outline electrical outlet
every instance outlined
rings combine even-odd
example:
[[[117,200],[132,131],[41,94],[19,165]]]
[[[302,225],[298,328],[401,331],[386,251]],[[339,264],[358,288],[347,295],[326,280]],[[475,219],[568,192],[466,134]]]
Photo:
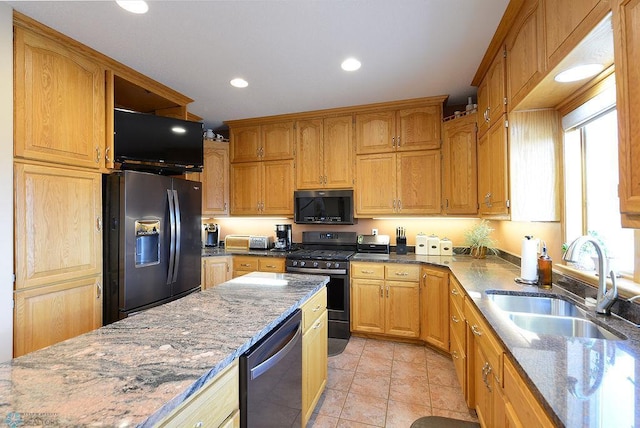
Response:
[[[371,230],[371,234],[374,235],[378,235],[378,229],[374,228]]]

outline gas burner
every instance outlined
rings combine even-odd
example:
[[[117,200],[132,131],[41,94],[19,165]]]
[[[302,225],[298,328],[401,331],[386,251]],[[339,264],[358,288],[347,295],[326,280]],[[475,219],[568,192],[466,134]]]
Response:
[[[349,259],[354,253],[353,251],[341,250],[307,250],[303,249],[287,255],[287,259],[296,260],[334,260],[345,261]]]

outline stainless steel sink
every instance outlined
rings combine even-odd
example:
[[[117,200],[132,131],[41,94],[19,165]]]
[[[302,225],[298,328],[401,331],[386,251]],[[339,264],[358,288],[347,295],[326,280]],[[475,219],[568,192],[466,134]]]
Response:
[[[493,301],[501,310],[508,312],[515,312],[539,314],[549,315],[570,316],[584,317],[584,312],[574,304],[565,300],[551,297],[539,296],[514,295],[502,294],[489,294],[489,299]]]
[[[508,316],[518,327],[528,331],[540,334],[560,335],[562,336],[592,338],[611,340],[623,340],[625,339],[601,327],[589,320],[576,317],[546,315],[542,315],[527,313],[509,313]]]
[[[489,292],[488,297],[500,310],[504,312],[515,325],[525,330],[539,334],[559,335],[569,337],[580,337],[613,340],[625,340],[625,337],[611,332],[588,319],[585,311],[569,301],[558,298],[547,296],[517,295]]]

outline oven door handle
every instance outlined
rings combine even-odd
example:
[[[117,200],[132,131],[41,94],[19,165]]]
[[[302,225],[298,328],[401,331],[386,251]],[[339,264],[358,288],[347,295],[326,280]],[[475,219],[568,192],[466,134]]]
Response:
[[[257,378],[263,374],[278,363],[281,359],[285,357],[296,344],[300,339],[302,335],[301,325],[299,323],[297,329],[292,338],[279,350],[276,353],[266,360],[250,370],[250,379],[253,380]]]
[[[286,267],[286,271],[290,273],[303,273],[319,275],[347,275],[347,269],[322,269],[308,268],[290,267]]]

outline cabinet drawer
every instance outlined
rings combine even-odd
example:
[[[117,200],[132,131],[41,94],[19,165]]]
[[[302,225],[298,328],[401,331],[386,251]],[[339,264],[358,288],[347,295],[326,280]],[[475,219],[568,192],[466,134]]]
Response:
[[[454,336],[451,341],[451,354],[454,365],[455,371],[460,384],[463,391],[464,396],[466,397],[466,363],[466,354],[463,342],[459,342],[457,338]]]
[[[258,270],[262,272],[276,272],[280,273],[285,272],[285,258],[268,257],[266,258],[258,258]]]
[[[458,282],[453,275],[451,275],[450,284],[450,301],[454,303],[457,307],[460,312],[462,313],[464,306],[464,299],[465,293],[461,286]]]
[[[450,327],[452,336],[456,336],[457,340],[461,343],[465,343],[466,338],[465,334],[466,330],[466,325],[464,317],[461,310],[454,304],[450,302]]]
[[[251,272],[254,271],[258,271],[258,257],[242,256],[233,256],[233,271],[247,271]]]
[[[159,427],[181,427],[192,426],[217,427],[227,420],[239,407],[239,380],[238,359],[211,381],[183,403],[171,414],[160,423]]]
[[[502,381],[503,377],[502,370],[502,363],[503,353],[502,348],[482,317],[477,311],[469,300],[465,300],[465,304],[464,315],[470,330],[469,334],[472,334],[475,341],[482,349],[485,355],[487,360],[491,366],[497,382],[502,386]]]
[[[420,265],[387,264],[389,265],[385,265],[385,277],[390,280],[403,281],[419,281],[420,271]]]
[[[327,306],[327,291],[326,287],[324,287],[320,290],[306,302],[302,306],[302,324],[303,332],[306,332],[321,315],[325,310]]]
[[[355,278],[363,278],[384,279],[385,265],[381,263],[356,263],[352,262],[350,266],[351,272],[351,276]]]

